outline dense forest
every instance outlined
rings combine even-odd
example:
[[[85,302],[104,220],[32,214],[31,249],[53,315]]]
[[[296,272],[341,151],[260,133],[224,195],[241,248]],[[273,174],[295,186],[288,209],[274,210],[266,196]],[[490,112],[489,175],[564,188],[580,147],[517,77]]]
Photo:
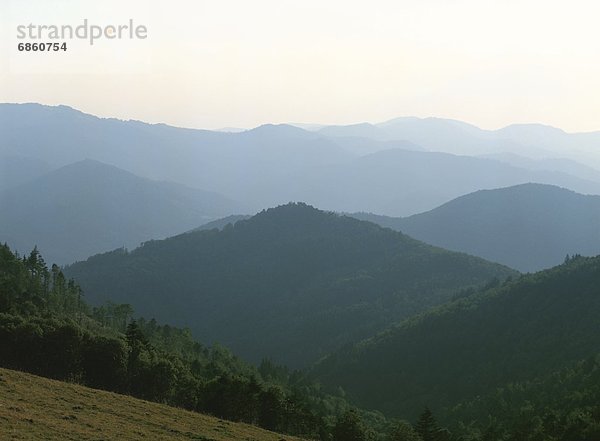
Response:
[[[594,441],[600,439],[600,352],[556,371],[527,381],[508,383],[489,393],[464,402],[449,410],[447,419],[451,421],[452,429],[455,433],[462,433],[464,440],[523,441],[568,441],[572,440],[585,441]]]
[[[246,363],[221,346],[207,347],[194,340],[190,330],[160,324],[154,319],[135,318],[130,305],[109,303],[91,308],[83,299],[81,288],[54,264],[49,270],[37,249],[21,258],[5,245],[0,247],[0,365],[180,407],[236,421],[243,421],[272,430],[327,441],[519,441],[525,440],[594,441],[600,436],[600,356],[593,352],[598,309],[597,282],[600,259],[570,258],[561,267],[503,283],[495,282],[480,291],[470,289],[459,292],[453,302],[420,316],[350,350],[354,361],[344,366],[348,352],[339,353],[320,363],[309,375],[263,360],[257,367]],[[371,400],[389,397],[376,388],[383,383],[405,406],[385,417],[380,412],[355,409],[349,402],[366,403],[356,390],[371,390]],[[414,359],[424,373],[389,364],[387,368],[396,378],[382,370],[391,360],[380,347],[392,338],[402,360]],[[510,349],[503,346],[509,336],[492,336],[499,328],[488,314],[495,313],[497,323],[511,316],[511,328],[522,336],[520,345],[513,338]],[[545,320],[554,320],[557,334],[568,330],[561,326],[570,321],[569,345],[557,344],[557,336],[545,328],[546,340],[541,339],[535,327],[546,325]],[[468,339],[477,337],[489,340],[482,350],[488,355],[498,354],[482,365]],[[529,326],[520,329],[518,311],[523,322],[530,316],[527,308],[542,302],[537,321],[528,320]],[[317,373],[338,391],[329,394],[309,378]],[[369,371],[356,378],[361,358],[367,352]],[[549,368],[577,356],[582,359],[543,374],[542,365]],[[515,361],[524,374],[511,370],[511,364],[500,364],[500,358]],[[443,349],[453,339],[466,347],[462,353],[456,345]],[[323,372],[335,366],[335,382]],[[404,333],[417,340],[408,348]],[[367,404],[374,409],[385,409],[385,403]],[[429,390],[427,395],[414,394],[420,390]],[[350,388],[346,380],[352,376],[354,382]],[[568,297],[561,291],[571,286]],[[532,351],[534,339],[540,350]],[[402,379],[409,378],[410,389]],[[425,322],[431,331],[421,328]],[[444,356],[443,364],[435,359]]]
[[[300,203],[286,205],[264,211],[247,220],[241,220],[224,228],[192,232],[167,239],[148,242],[131,252],[120,250],[95,256],[66,268],[65,272],[79,281],[91,303],[131,303],[140,314],[181,326],[189,326],[196,337],[204,341],[222,343],[244,358],[256,363],[266,356],[292,367],[304,367],[343,345],[371,336],[397,321],[449,300],[457,289],[484,284],[491,279],[518,275],[514,270],[478,258],[433,247],[377,225],[330,213]]]
[[[599,321],[600,307],[600,259],[575,256],[567,259],[564,264],[552,269],[490,286],[482,291],[468,290],[458,293],[454,301],[408,320],[384,333],[332,355],[315,367],[312,373],[326,384],[344,388],[350,399],[362,406],[381,410],[388,414],[413,418],[421,405],[429,405],[444,423],[452,424],[453,420],[481,420],[489,415],[502,419],[501,406],[494,405],[493,397],[502,389],[504,395],[516,398],[503,405],[515,409],[532,404],[525,395],[513,393],[523,387],[534,392],[535,385],[554,372],[585,359],[591,373],[597,368],[596,354],[600,345]],[[585,389],[577,390],[575,381],[571,380],[572,389],[565,386],[564,395],[579,393],[579,404],[586,403]],[[488,407],[472,403],[477,397],[487,397]],[[540,401],[545,405],[551,404],[547,396]],[[582,368],[572,368],[581,373]]]
[[[302,371],[294,371],[265,359],[257,366],[245,363],[220,344],[208,347],[193,339],[190,330],[159,324],[155,319],[134,318],[134,310],[130,305],[109,303],[93,308],[84,301],[81,288],[73,279],[67,279],[59,267],[53,264],[50,270],[37,249],[22,258],[5,244],[0,246],[0,366],[33,373],[42,376],[72,382],[213,415],[225,419],[253,424],[266,429],[325,441],[384,440],[399,430],[413,432],[411,424],[387,419],[378,412],[357,409],[340,395],[325,394],[317,383],[311,382]]]
[[[316,386],[305,382],[301,373],[293,373],[266,360],[257,367],[245,363],[220,346],[207,347],[193,340],[189,331],[159,324],[154,320],[132,320],[133,310],[129,305],[109,304],[92,309],[83,301],[81,289],[72,279],[68,280],[55,264],[49,270],[36,248],[22,259],[3,244],[0,248],[0,362],[3,367],[21,370],[56,379],[78,382],[93,387],[178,406],[232,420],[252,423],[271,430],[313,437],[326,436],[336,413],[341,414],[350,407],[342,400],[324,396]]]

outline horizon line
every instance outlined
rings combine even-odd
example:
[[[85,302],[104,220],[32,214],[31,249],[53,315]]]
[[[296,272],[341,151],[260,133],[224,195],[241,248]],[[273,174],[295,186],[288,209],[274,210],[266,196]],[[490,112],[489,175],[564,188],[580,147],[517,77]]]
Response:
[[[470,122],[454,118],[439,116],[418,116],[412,115],[396,116],[382,121],[374,122],[365,120],[361,121],[342,124],[337,123],[333,124],[312,122],[308,123],[302,122],[291,122],[287,121],[279,122],[268,121],[251,127],[244,127],[233,124],[214,128],[197,127],[178,125],[162,121],[153,122],[132,118],[125,119],[113,116],[103,116],[83,110],[68,104],[49,104],[31,101],[23,101],[21,102],[0,102],[0,105],[34,105],[53,108],[62,107],[90,116],[100,119],[111,119],[126,122],[132,122],[150,125],[162,125],[179,129],[231,133],[248,131],[269,125],[280,126],[291,126],[309,132],[317,132],[321,129],[327,127],[345,127],[363,125],[368,125],[376,127],[385,124],[390,123],[395,120],[405,119],[428,120],[439,120],[459,123],[468,125],[485,132],[496,132],[510,127],[521,126],[539,126],[559,130],[569,135],[599,133],[600,129],[584,131],[568,131],[560,127],[541,122],[516,122],[493,129],[484,128]],[[305,128],[309,126],[319,127],[313,130]]]

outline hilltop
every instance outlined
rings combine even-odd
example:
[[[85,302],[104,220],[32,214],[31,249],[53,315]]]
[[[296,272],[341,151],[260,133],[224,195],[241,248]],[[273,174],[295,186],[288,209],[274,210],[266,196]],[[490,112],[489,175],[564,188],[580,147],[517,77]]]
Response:
[[[451,252],[430,246],[397,232],[351,218],[327,212],[299,203],[273,208],[224,228],[191,232],[159,241],[151,241],[131,252],[120,250],[92,257],[67,268],[66,272],[80,283],[92,303],[108,301],[129,303],[144,316],[189,327],[197,338],[207,342],[220,342],[250,361],[259,362],[264,356],[295,367],[305,366],[344,344],[372,335],[394,322],[449,299],[457,289],[483,284],[496,277],[501,279],[517,273],[506,267],[464,254]]]
[[[585,195],[555,186],[529,183],[505,188],[482,190],[459,197],[430,211],[404,218],[396,218],[364,213],[352,214],[357,218],[370,221],[404,233],[430,244],[452,250],[468,253],[524,271],[535,271],[561,264],[567,254],[596,255],[600,253],[600,196]]]

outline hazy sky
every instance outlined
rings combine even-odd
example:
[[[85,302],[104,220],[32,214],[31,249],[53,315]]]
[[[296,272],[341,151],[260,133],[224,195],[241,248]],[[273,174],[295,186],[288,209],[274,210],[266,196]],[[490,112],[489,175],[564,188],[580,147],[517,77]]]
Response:
[[[206,128],[229,126],[248,127],[268,122],[308,122],[331,123],[378,122],[398,116],[439,116],[464,120],[486,128],[496,128],[514,122],[542,122],[573,131],[600,130],[600,2],[589,0],[407,0],[297,0],[126,1],[120,0],[0,0],[0,101],[66,104],[97,115]],[[83,41],[70,41],[67,53],[18,53],[16,26],[29,24],[80,25],[84,18],[97,25],[126,24],[130,18],[148,28],[147,40],[102,40],[91,46]]]

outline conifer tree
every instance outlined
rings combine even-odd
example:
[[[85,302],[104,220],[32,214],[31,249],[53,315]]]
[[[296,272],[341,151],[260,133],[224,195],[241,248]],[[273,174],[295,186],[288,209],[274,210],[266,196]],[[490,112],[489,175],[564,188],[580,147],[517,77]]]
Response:
[[[436,435],[439,429],[436,421],[431,411],[427,406],[421,414],[415,426],[415,431],[419,434],[423,441],[436,441],[437,439]]]

